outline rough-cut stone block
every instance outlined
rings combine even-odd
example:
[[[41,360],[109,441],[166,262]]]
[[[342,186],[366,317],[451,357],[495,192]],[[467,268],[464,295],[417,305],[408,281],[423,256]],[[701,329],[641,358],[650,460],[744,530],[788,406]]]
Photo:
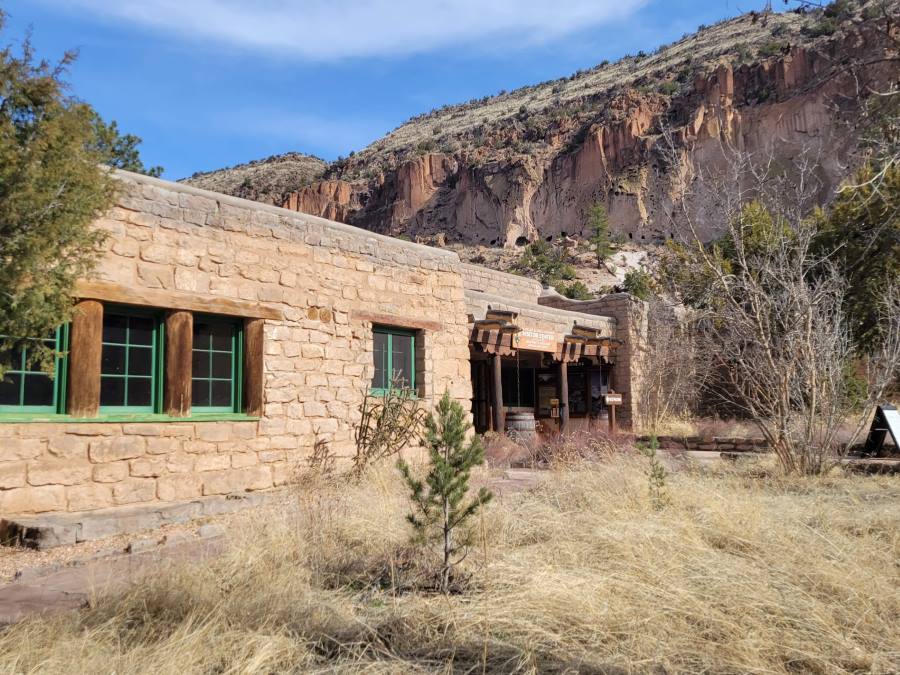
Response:
[[[199,440],[213,442],[231,440],[231,428],[229,424],[223,423],[206,423],[197,425],[196,436]]]
[[[65,486],[57,485],[47,485],[49,486],[17,488],[0,492],[0,514],[6,515],[20,513],[37,513],[66,510]]]
[[[260,466],[224,471],[209,472],[203,476],[203,495],[227,494],[233,492],[264,489],[272,486],[272,477],[271,472],[267,466]]]
[[[131,476],[138,477],[158,477],[166,472],[166,463],[164,458],[160,457],[143,457],[129,461],[129,472]]]
[[[156,498],[156,481],[153,479],[139,478],[132,478],[121,482],[113,484],[113,499],[116,504],[128,504],[151,501]]]
[[[176,501],[192,499],[201,495],[202,489],[202,482],[200,477],[190,474],[178,474],[176,475],[169,475],[160,477],[157,482],[157,496],[162,501]]]
[[[231,464],[231,457],[227,454],[208,454],[197,456],[195,463],[195,471],[202,472],[222,470],[230,468]]]
[[[97,463],[104,463],[119,460],[136,458],[144,454],[146,443],[145,439],[141,437],[120,437],[90,442],[89,455],[91,461]]]
[[[30,459],[36,458],[43,454],[48,444],[47,440],[31,439],[4,438],[0,444],[0,462]]]
[[[81,485],[69,487],[66,491],[69,511],[74,512],[86,511],[109,507],[113,502],[111,485],[95,484]]]
[[[8,462],[0,463],[0,489],[5,490],[26,486],[26,462],[20,461],[18,462]]]
[[[28,467],[28,483],[33,486],[54,485],[76,485],[91,480],[92,468],[87,461],[79,462],[75,460],[55,459],[48,459],[30,463]]]
[[[100,483],[111,483],[118,482],[126,478],[129,474],[129,467],[127,462],[121,461],[94,465],[93,470],[93,481]]]
[[[231,466],[234,468],[241,468],[258,464],[258,458],[256,452],[233,452],[231,455]]]
[[[63,435],[49,438],[49,453],[59,458],[72,459],[87,459],[88,453],[88,441],[86,438],[72,435]]]

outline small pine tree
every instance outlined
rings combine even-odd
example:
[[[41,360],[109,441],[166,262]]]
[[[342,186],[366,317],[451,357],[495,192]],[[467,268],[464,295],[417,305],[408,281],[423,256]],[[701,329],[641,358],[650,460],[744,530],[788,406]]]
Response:
[[[602,266],[604,260],[612,254],[612,249],[609,228],[609,219],[605,208],[602,203],[597,202],[589,208],[588,218],[588,222],[592,235],[588,238],[597,257],[598,268]]]
[[[454,556],[466,547],[463,540],[454,536],[462,525],[492,498],[492,493],[482,487],[471,501],[467,499],[471,469],[484,463],[484,448],[476,436],[465,443],[465,436],[471,425],[465,421],[465,412],[458,402],[452,400],[446,391],[438,404],[436,413],[426,418],[425,440],[429,451],[430,469],[424,480],[415,478],[408,464],[401,459],[397,465],[410,491],[412,501],[417,511],[406,517],[414,529],[415,539],[419,544],[436,539],[442,541],[443,551],[440,586],[443,593],[449,592]]]
[[[666,487],[666,481],[668,473],[659,458],[657,452],[659,448],[659,442],[655,435],[650,437],[649,443],[638,443],[638,449],[648,460],[648,466],[645,473],[648,481],[648,490],[654,510],[662,510],[671,502]]]

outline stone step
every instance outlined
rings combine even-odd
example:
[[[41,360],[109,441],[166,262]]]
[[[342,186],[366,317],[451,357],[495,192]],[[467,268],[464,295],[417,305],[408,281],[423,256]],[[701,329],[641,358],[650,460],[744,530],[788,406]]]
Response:
[[[228,513],[284,497],[286,491],[278,489],[266,491],[249,492],[198,498],[190,501],[111,508],[72,514],[12,516],[0,519],[0,543],[7,545],[18,545],[41,550],[119,535],[155,529],[163,525],[182,523],[202,517]]]

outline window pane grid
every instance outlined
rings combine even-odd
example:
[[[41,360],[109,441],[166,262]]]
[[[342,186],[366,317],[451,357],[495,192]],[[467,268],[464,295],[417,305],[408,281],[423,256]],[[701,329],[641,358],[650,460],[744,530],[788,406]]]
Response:
[[[376,327],[373,331],[373,349],[374,371],[372,383],[372,390],[377,393],[383,393],[392,387],[395,379],[399,379],[402,387],[414,390],[416,385],[415,378],[415,333],[399,329],[381,328]]]
[[[192,409],[201,412],[235,412],[237,396],[236,369],[238,334],[237,324],[229,322],[219,322],[204,320],[197,320],[194,327],[192,389]]]
[[[151,412],[155,411],[156,395],[155,378],[157,343],[157,325],[155,319],[141,315],[127,315],[110,312],[104,319],[101,373],[101,409],[112,409]]]
[[[60,353],[63,349],[62,341],[64,334],[62,328],[58,328],[52,337],[43,339],[36,338],[28,339],[26,344],[17,348],[5,376],[0,382],[0,412],[57,412],[60,399],[62,360]],[[54,376],[50,375],[33,365],[28,366],[28,343],[41,343],[58,353],[54,359]]]

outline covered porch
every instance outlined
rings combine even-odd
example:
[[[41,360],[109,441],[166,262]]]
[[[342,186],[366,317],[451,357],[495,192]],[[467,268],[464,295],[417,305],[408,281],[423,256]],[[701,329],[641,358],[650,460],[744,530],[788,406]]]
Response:
[[[616,349],[621,342],[612,337],[611,319],[535,306],[510,307],[508,302],[501,308],[488,301],[477,314],[471,315],[470,352],[473,399],[472,410],[475,429],[479,434],[489,431],[510,431],[524,436],[608,427],[615,419],[615,408],[607,404],[615,401],[612,375]]]

